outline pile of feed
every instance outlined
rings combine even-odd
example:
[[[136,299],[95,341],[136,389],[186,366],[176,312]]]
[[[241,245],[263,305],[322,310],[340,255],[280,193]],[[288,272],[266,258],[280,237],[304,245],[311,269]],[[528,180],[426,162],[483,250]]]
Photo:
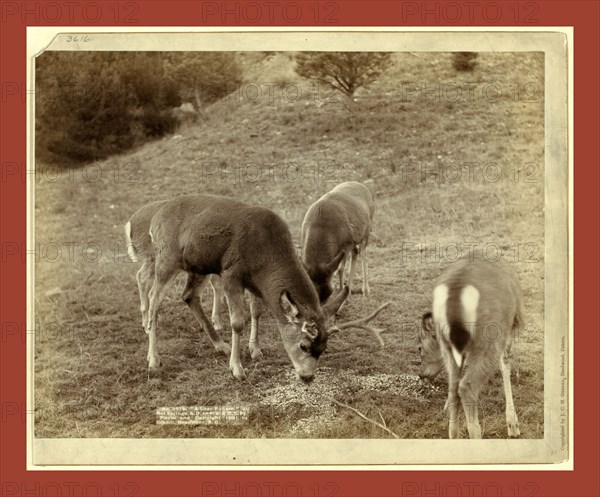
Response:
[[[330,368],[320,368],[313,382],[308,385],[299,382],[294,372],[288,371],[283,373],[278,385],[265,391],[261,399],[260,404],[282,412],[305,416],[298,420],[290,430],[292,435],[308,435],[318,423],[321,427],[335,422],[336,411],[344,408],[338,403],[345,398],[360,398],[368,392],[375,392],[390,394],[415,402],[427,402],[430,394],[440,392],[440,386],[423,383],[416,375],[383,373],[368,375],[359,375],[356,371],[346,370],[341,371]]]

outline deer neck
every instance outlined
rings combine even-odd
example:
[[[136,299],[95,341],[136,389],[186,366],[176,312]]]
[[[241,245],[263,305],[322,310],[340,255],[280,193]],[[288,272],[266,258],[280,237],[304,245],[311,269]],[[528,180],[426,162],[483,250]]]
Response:
[[[318,227],[313,227],[308,230],[302,256],[305,264],[309,267],[316,267],[329,264],[336,256],[340,248],[337,243],[337,241],[332,235],[331,229],[322,229]]]
[[[292,258],[273,262],[265,267],[257,279],[255,277],[255,284],[263,299],[280,324],[287,323],[287,319],[280,308],[280,298],[283,292],[287,292],[293,301],[307,318],[314,318],[322,313],[318,297],[311,281],[295,253]]]

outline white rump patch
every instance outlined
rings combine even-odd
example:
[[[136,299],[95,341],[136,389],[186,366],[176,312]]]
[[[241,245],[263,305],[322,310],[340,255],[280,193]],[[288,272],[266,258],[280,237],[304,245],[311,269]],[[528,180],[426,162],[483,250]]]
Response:
[[[480,295],[479,291],[473,285],[467,285],[462,289],[461,296],[461,301],[463,309],[463,320],[466,328],[473,338],[475,324],[477,320],[477,311]]]
[[[451,341],[450,343],[451,349],[453,357],[456,363],[459,368],[462,366],[463,356],[455,347],[453,343]]]
[[[125,230],[127,245],[127,252],[130,258],[133,262],[138,262],[137,256],[135,252],[131,238],[131,224],[132,223],[128,222],[125,226]]]
[[[473,338],[477,316],[477,308],[480,295],[478,290],[473,285],[466,285],[462,290],[461,294],[462,314],[464,329],[471,334],[471,338]],[[463,355],[457,350],[452,342],[450,342],[454,360],[459,368],[462,366],[463,359]]]

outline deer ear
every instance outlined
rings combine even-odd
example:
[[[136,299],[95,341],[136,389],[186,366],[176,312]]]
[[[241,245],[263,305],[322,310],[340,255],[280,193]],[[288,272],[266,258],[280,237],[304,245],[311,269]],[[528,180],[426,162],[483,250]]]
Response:
[[[299,311],[297,307],[291,300],[288,293],[285,290],[280,297],[280,303],[281,309],[284,314],[289,322],[295,322],[298,315]]]
[[[340,250],[340,252],[336,255],[332,261],[325,265],[323,269],[326,274],[331,274],[337,270],[345,254],[344,250]]]
[[[435,325],[433,319],[432,312],[428,312],[422,315],[422,327],[425,331],[430,333],[434,331],[435,329]]]
[[[330,296],[326,303],[322,307],[323,312],[325,319],[327,319],[335,315],[346,299],[349,294],[349,288],[346,284],[343,289],[338,292],[337,294]]]

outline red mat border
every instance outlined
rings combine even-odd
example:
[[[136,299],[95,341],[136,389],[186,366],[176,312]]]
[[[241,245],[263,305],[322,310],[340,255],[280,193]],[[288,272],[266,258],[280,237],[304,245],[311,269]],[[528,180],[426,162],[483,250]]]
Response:
[[[595,1],[477,2],[324,1],[318,2],[195,2],[191,1],[53,2],[1,2],[1,105],[0,142],[2,173],[0,188],[2,258],[0,264],[0,300],[2,335],[0,342],[0,441],[0,496],[16,495],[85,495],[153,497],[164,496],[288,495],[348,497],[446,495],[558,496],[599,497],[600,487],[597,469],[599,464],[598,393],[599,389],[598,274],[598,248],[599,122],[599,3]],[[96,471],[76,472],[70,471],[26,472],[25,420],[25,342],[12,332],[15,325],[25,329],[26,305],[25,255],[26,217],[24,175],[13,173],[15,165],[24,169],[26,144],[25,70],[26,66],[26,29],[27,25],[138,26],[403,26],[575,26],[575,224],[581,227],[575,234],[575,471],[567,472],[428,471],[424,472],[291,471],[271,472],[241,471]],[[252,3],[261,5],[262,17],[258,17]],[[462,13],[457,17],[456,4]]]

